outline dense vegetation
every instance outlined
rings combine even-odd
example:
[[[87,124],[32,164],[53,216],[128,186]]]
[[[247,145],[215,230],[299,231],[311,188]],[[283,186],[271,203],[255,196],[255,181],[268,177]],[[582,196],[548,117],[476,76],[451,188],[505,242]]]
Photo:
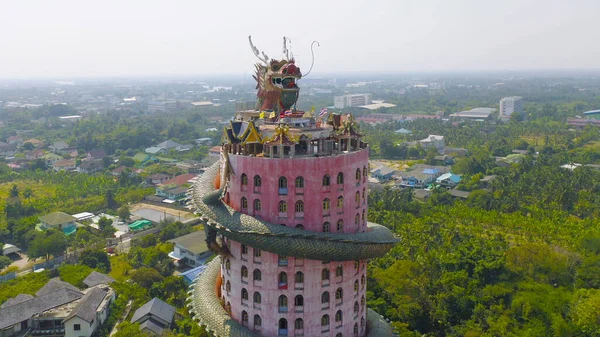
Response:
[[[466,175],[468,187],[474,191],[466,201],[454,201],[446,191],[436,191],[426,202],[414,201],[409,190],[386,190],[370,194],[370,221],[387,224],[402,241],[384,258],[373,261],[369,269],[370,280],[369,305],[389,318],[402,336],[549,336],[597,336],[599,330],[600,277],[597,272],[600,266],[600,232],[596,219],[600,211],[600,172],[583,167],[571,171],[560,167],[565,153],[557,152],[525,157],[519,162],[506,169],[487,168],[498,174],[498,178],[486,189],[479,189],[478,179],[482,174]],[[466,166],[478,166],[477,160]]]

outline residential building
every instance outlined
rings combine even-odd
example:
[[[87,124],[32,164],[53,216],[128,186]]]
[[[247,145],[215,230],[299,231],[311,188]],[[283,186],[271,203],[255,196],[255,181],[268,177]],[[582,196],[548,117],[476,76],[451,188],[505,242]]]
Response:
[[[190,144],[180,144],[171,140],[167,140],[152,147],[146,148],[144,152],[151,154],[155,154],[166,153],[171,150],[175,150],[179,152],[183,152],[191,150],[194,146]]]
[[[233,336],[322,336],[392,337],[392,330],[382,317],[366,308],[367,285],[366,268],[368,259],[383,256],[398,242],[390,230],[383,226],[367,222],[367,198],[369,174],[369,146],[364,141],[352,116],[331,113],[326,121],[318,125],[306,123],[302,113],[275,117],[277,123],[256,126],[252,120],[243,117],[244,111],[237,111],[237,116],[224,130],[223,145],[214,150],[225,158],[206,170],[192,187],[191,209],[201,212],[205,225],[207,247],[219,254],[212,259],[190,288],[189,310],[194,318],[216,337]],[[295,104],[299,89],[293,80],[300,75],[296,65],[290,62],[283,66],[288,84],[283,95],[272,97],[285,111]],[[280,63],[274,61],[261,67],[269,68]],[[269,73],[274,69],[264,69]]]
[[[25,140],[24,143],[30,143],[36,148],[40,148],[44,146],[45,144],[44,142],[34,138],[30,138],[32,139]]]
[[[49,147],[50,151],[55,153],[63,150],[69,148],[69,146],[66,142],[62,141],[57,141],[50,145]]]
[[[0,157],[11,157],[15,155],[18,151],[17,150],[17,145],[15,144],[10,144],[2,142],[0,142]]]
[[[450,173],[445,173],[438,177],[436,180],[437,183],[444,187],[453,188],[460,183],[461,179],[461,177],[457,175]]]
[[[82,161],[80,165],[76,168],[77,172],[88,174],[92,174],[94,173],[101,172],[104,168],[104,164],[102,159],[91,159],[83,161]]]
[[[502,119],[510,119],[513,113],[519,114],[523,114],[523,104],[522,97],[516,96],[510,97],[505,97],[500,100],[499,105],[499,117]]]
[[[24,143],[24,139],[20,136],[8,136],[10,137],[6,138],[6,142],[9,144],[17,144],[15,145],[20,146]]]
[[[92,271],[83,281],[84,284],[89,288],[97,286],[102,284],[109,285],[115,281],[113,278],[105,274],[97,272],[98,271]]]
[[[393,176],[396,171],[395,169],[385,166],[371,170],[371,176],[374,178],[378,179],[379,182],[385,182],[390,180]]]
[[[90,150],[86,155],[86,159],[102,159],[107,156],[105,150],[101,149],[93,149],[95,150]]]
[[[600,119],[588,118],[568,118],[567,121],[567,125],[582,129],[587,125],[589,125],[600,126]]]
[[[51,165],[54,170],[57,171],[72,171],[76,169],[76,164],[75,160],[69,159],[63,159],[55,162]]]
[[[165,202],[163,203],[174,204],[173,203],[181,205],[185,204],[187,199],[187,195],[188,187],[181,187],[170,185],[161,185],[156,187],[156,191],[155,195],[161,197],[166,198],[160,201]]]
[[[372,94],[349,94],[341,96],[334,96],[334,104],[335,108],[340,109],[346,108],[363,106],[367,105],[372,104]]]
[[[153,184],[153,185],[157,185],[160,184],[169,179],[169,176],[165,174],[159,173],[158,174],[154,174],[148,177],[147,178],[147,182]]]
[[[428,185],[436,181],[437,178],[443,174],[449,172],[449,167],[443,166],[433,166],[420,164],[416,164],[411,167],[409,171],[402,172],[401,175],[402,180],[400,184],[401,187],[420,188],[424,188]]]
[[[20,294],[4,302],[0,307],[0,337],[44,336],[61,337],[89,337],[108,319],[110,304],[115,300],[115,292],[105,284],[99,284],[82,291],[68,283],[64,282],[57,278],[53,278],[33,296],[28,294]]]
[[[51,228],[58,229],[70,234],[76,230],[76,218],[68,214],[61,212],[55,212],[39,217],[40,222],[35,229],[44,230]]]
[[[221,150],[221,146],[214,146],[209,149],[208,154],[209,156],[218,157],[220,156]]]
[[[435,148],[438,152],[443,154],[445,150],[445,145],[444,136],[434,135],[429,135],[428,137],[424,139],[419,141],[422,147],[426,150],[430,148]]]
[[[396,130],[395,133],[400,134],[412,134],[412,131],[410,130],[408,130],[404,128],[399,128],[401,129]]]
[[[210,251],[206,243],[206,233],[202,230],[198,231],[167,241],[174,244],[173,251],[169,253],[169,257],[170,257],[179,263],[189,266],[194,267],[204,264],[208,257],[212,256],[212,251]]]
[[[46,165],[51,166],[56,162],[64,159],[63,157],[57,154],[49,152],[49,153],[44,154],[41,158],[45,160],[46,164]]]
[[[152,336],[161,336],[164,331],[171,328],[175,314],[175,308],[172,306],[157,298],[153,298],[152,300],[146,303],[136,310],[131,320],[131,323],[140,323],[140,331]]]

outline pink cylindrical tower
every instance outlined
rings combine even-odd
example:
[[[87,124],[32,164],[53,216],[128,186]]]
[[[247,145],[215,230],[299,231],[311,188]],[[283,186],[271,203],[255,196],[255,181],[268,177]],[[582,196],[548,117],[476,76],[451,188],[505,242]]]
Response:
[[[317,117],[313,113],[281,108],[293,105],[298,93],[296,82],[302,75],[292,60],[271,60],[269,64],[257,66],[259,90],[257,107],[272,106],[272,111],[242,110],[224,131],[221,161],[206,172],[191,190],[192,205],[204,220],[208,246],[219,254],[191,287],[189,307],[195,318],[216,336],[332,336],[391,336],[391,329],[380,316],[366,308],[366,263],[369,258],[383,256],[397,241],[386,227],[367,222],[367,201],[368,149],[351,115],[330,114],[327,119],[325,108]]]

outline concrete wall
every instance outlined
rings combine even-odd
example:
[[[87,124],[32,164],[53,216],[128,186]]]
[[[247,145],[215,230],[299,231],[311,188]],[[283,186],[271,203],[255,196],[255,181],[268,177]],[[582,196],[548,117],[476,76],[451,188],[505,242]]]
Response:
[[[84,336],[89,337],[93,333],[93,329],[90,325],[90,323],[78,317],[73,317],[64,323],[65,327],[65,337],[77,337]],[[80,330],[74,331],[74,327],[75,323],[80,325]]]

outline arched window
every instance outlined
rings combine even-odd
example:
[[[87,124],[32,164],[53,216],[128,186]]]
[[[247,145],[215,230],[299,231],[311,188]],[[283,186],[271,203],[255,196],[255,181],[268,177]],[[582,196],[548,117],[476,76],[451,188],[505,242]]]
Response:
[[[243,278],[247,278],[248,276],[248,268],[246,266],[242,266],[241,269],[241,277]]]
[[[343,299],[343,292],[342,288],[338,288],[335,293],[335,297],[336,301],[342,301]]]
[[[226,282],[226,291],[228,294],[231,290],[231,284],[229,280]]]
[[[329,315],[326,314],[322,316],[321,323],[322,327],[326,327],[329,326]]]
[[[361,174],[360,169],[357,168],[355,175],[356,177],[357,182],[360,182]]]
[[[303,328],[303,320],[302,318],[298,318],[295,320],[295,324],[294,326],[296,330],[302,330]]]
[[[361,319],[361,325],[360,323],[361,327],[361,330],[364,329],[365,325],[365,319],[363,316]]]
[[[330,230],[330,224],[329,222],[325,222],[323,225],[323,232],[329,232]]]
[[[355,323],[354,325],[353,332],[355,337],[358,337],[359,330],[358,329],[358,323]]]
[[[304,305],[303,296],[301,295],[297,295],[294,300],[294,303],[296,307],[302,307]]]
[[[357,191],[355,194],[355,201],[357,205],[360,204],[360,193]]]
[[[300,224],[299,224],[295,226],[295,228],[300,229],[304,229],[304,226]]]
[[[230,270],[230,261],[228,258],[225,262],[225,268],[226,270]]]
[[[338,232],[343,232],[343,219],[339,219],[337,222],[337,224],[336,228]]]
[[[338,310],[335,315],[335,321],[338,325],[342,325],[342,311],[340,310]]]
[[[364,310],[366,303],[364,294],[361,298],[361,311]]]
[[[365,166],[363,166],[363,178],[366,178],[367,176],[367,167]]]
[[[343,204],[344,200],[343,196],[339,196],[337,199],[337,207],[339,208],[343,208]]]
[[[242,300],[248,300],[248,291],[244,288],[243,287],[241,294]]]
[[[286,288],[287,288],[287,273],[285,272],[280,272],[278,278],[278,283],[279,289]]]
[[[362,200],[364,204],[366,197],[366,188],[363,188],[362,191]]]
[[[254,326],[256,327],[260,327],[262,325],[262,321],[260,316],[257,314],[255,315],[254,316]]]
[[[366,280],[365,275],[362,275],[361,280],[361,286],[364,287],[366,282]]]
[[[323,201],[323,211],[328,211],[330,208],[330,200],[329,198],[325,198]]]
[[[254,179],[254,187],[260,187],[261,185],[261,177],[259,175],[255,175],[253,181]]]
[[[280,330],[287,330],[288,327],[287,322],[288,321],[284,318],[281,318],[279,321],[278,325],[279,329]],[[280,335],[281,334],[284,334],[282,331],[280,331]],[[287,336],[287,331],[285,332],[285,336],[286,334]]]
[[[280,177],[278,181],[278,187],[279,187],[278,191],[279,195],[286,195],[288,194],[287,183],[287,178],[285,177]]]
[[[322,186],[330,186],[330,176],[331,175],[328,174],[324,175],[324,176],[322,180]]]
[[[328,304],[330,300],[329,296],[329,292],[326,291],[322,293],[321,299],[321,303],[324,304]]]
[[[366,222],[365,214],[366,214],[365,210],[363,208],[362,213],[362,221],[364,225]]]
[[[248,323],[248,313],[246,311],[242,311],[242,325],[247,325]]]
[[[355,300],[354,307],[354,313],[357,314],[358,314],[359,310],[359,303],[356,301]]]
[[[243,255],[248,254],[248,246],[242,244],[241,248],[242,252]]]
[[[360,218],[358,212],[355,216],[355,225],[358,226],[359,224],[359,222]]]
[[[280,213],[286,213],[287,211],[287,203],[284,201],[280,201],[279,204],[278,208]]]
[[[343,337],[342,333],[340,332],[341,333],[337,333],[335,337]]]
[[[259,199],[255,199],[254,202],[254,211],[260,211],[261,209],[261,201]]]
[[[339,174],[338,172],[337,179],[337,184],[343,184],[344,182],[344,176],[342,172],[340,172]]]
[[[322,270],[322,278],[323,282],[325,280],[329,280],[330,278],[330,273],[329,269],[326,268]]]
[[[259,269],[255,269],[253,272],[253,280],[256,281],[261,281],[261,271]]]
[[[299,271],[297,273],[296,271],[295,278],[295,283],[303,283],[304,281],[304,277],[303,272]]]
[[[243,210],[247,210],[248,206],[248,203],[247,198],[243,197],[241,199],[241,207]]]
[[[354,262],[354,268],[357,272],[359,268],[359,261],[357,260],[355,261]]]
[[[241,185],[244,186],[248,185],[248,178],[246,174],[244,172],[241,176]]]
[[[261,304],[261,294],[259,292],[255,292],[253,296],[254,305],[255,304]]]
[[[304,188],[304,178],[301,176],[297,176],[295,180],[295,187],[298,188]]]
[[[278,300],[279,312],[287,312],[288,303],[287,298],[285,295],[280,295]]]
[[[343,265],[342,267],[341,265],[336,267],[336,277],[342,277],[343,275]]]
[[[256,258],[260,258],[262,254],[260,249],[256,248],[254,248],[254,257]]]
[[[354,290],[357,294],[359,290],[359,284],[358,280],[355,280],[354,285]]]
[[[303,201],[300,200],[295,203],[295,212],[300,213],[304,212],[304,205]]]

